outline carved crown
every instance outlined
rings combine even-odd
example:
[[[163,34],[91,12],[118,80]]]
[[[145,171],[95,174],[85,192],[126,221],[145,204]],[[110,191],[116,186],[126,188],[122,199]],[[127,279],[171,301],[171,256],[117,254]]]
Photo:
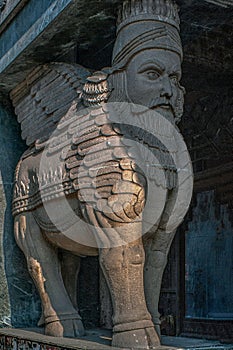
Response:
[[[122,5],[119,11],[117,26],[117,35],[113,51],[112,60],[112,66],[119,70],[124,68],[132,57],[143,50],[156,48],[168,50],[176,52],[182,59],[182,47],[179,32],[179,26],[180,22],[178,12],[178,8],[176,4],[173,0],[125,0]]]
[[[118,32],[125,26],[136,21],[144,20],[153,20],[170,24],[174,26],[179,30],[180,22],[178,12],[178,7],[173,0],[126,0],[123,4],[118,13],[117,28]]]

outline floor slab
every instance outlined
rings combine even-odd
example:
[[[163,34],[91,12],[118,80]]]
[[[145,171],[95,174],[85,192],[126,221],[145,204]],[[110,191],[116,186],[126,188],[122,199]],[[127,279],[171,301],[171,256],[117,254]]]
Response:
[[[33,349],[48,350],[70,350],[74,349],[79,350],[121,350],[118,348],[110,347],[111,341],[111,331],[100,329],[88,330],[86,336],[76,339],[50,337],[43,334],[41,329],[22,330],[22,329],[5,328],[0,330],[0,350],[29,350]],[[161,341],[163,345],[155,350],[206,350],[210,349],[215,350],[233,350],[233,344],[229,344],[225,345],[220,343],[217,341],[211,341],[203,339],[198,339],[179,337],[162,336]],[[8,344],[7,347],[3,344],[4,340]],[[23,347],[24,341],[26,345]]]

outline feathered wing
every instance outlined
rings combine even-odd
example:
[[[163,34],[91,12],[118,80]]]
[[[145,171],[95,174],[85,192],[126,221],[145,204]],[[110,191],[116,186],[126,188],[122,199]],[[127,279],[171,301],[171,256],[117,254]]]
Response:
[[[86,78],[91,74],[88,70],[78,65],[62,63],[50,63],[38,67],[32,71],[26,79],[11,92],[11,97],[18,121],[21,124],[22,136],[28,146],[32,146],[37,143],[39,144],[47,140],[56,128],[62,118],[68,118],[70,113],[74,113],[80,101],[81,92]]]
[[[12,90],[10,95],[18,120],[21,125],[22,137],[26,142],[29,147],[22,156],[20,161],[17,166],[15,173],[15,180],[13,204],[12,205],[13,215],[35,208],[43,202],[40,193],[41,186],[54,182],[53,171],[52,167],[48,167],[47,171],[43,174],[39,172],[41,152],[52,137],[58,127],[59,123],[72,117],[76,113],[77,109],[82,107],[81,99],[81,95],[86,79],[91,73],[80,65],[61,63],[49,63],[37,67],[27,76],[25,80]],[[47,193],[47,198],[52,199],[53,195],[58,196],[60,192],[52,190],[57,186],[51,186],[51,192]],[[55,172],[57,177],[63,177],[64,174]],[[37,156],[29,157],[37,152]],[[69,182],[68,187],[73,187]]]

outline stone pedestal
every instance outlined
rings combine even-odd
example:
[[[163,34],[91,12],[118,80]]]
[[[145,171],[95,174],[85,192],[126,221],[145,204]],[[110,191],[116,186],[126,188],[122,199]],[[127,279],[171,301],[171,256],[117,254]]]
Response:
[[[38,333],[17,329],[0,329],[0,350],[69,350],[73,349],[80,350],[122,350],[125,348],[118,348],[110,346],[111,337],[111,333],[108,331],[100,330],[96,330],[87,332],[87,335],[79,339],[61,338],[57,338],[43,335]],[[173,350],[178,349],[177,347],[167,346],[159,346],[154,350]]]

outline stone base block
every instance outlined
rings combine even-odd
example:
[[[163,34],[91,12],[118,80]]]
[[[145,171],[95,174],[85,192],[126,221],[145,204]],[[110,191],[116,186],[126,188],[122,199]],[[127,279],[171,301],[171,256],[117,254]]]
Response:
[[[110,347],[111,341],[111,333],[107,331],[101,330],[87,331],[87,335],[79,339],[61,338],[46,336],[42,334],[35,332],[28,331],[19,329],[14,329],[8,328],[6,329],[0,329],[0,350],[70,350],[74,349],[79,350],[123,350],[123,348],[120,349],[115,347]],[[176,347],[168,346],[161,346],[156,348],[156,350],[173,350],[177,349]]]

